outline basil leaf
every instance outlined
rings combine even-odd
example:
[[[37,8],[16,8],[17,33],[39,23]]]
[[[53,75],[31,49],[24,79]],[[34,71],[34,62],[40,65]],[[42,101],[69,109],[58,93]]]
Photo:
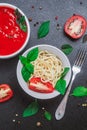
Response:
[[[87,88],[86,88],[83,86],[79,86],[74,89],[72,94],[71,95],[78,97],[80,97],[87,96]]]
[[[27,62],[27,58],[23,56],[19,56],[19,58],[22,64],[25,65]]]
[[[19,23],[24,24],[25,22],[25,18],[26,17],[22,16],[19,21]]]
[[[60,94],[64,95],[65,94],[66,86],[66,81],[63,79],[59,79],[56,84],[55,87],[56,90],[60,92]]]
[[[61,50],[67,55],[68,55],[72,52],[73,48],[71,45],[67,44],[61,46]]]
[[[65,67],[63,73],[61,75],[61,79],[63,79],[65,77],[69,70],[69,67]]]
[[[25,109],[23,113],[23,117],[26,117],[34,115],[39,111],[39,103],[38,105],[37,101],[32,102],[26,109]]]
[[[32,74],[28,71],[27,70],[25,66],[24,66],[21,71],[23,79],[27,82],[29,79],[31,75]]]
[[[27,32],[27,26],[24,24],[21,23],[19,24],[21,29],[22,30],[25,32]]]
[[[46,111],[44,112],[44,116],[47,120],[51,120],[52,118],[52,116],[50,112]]]
[[[47,22],[43,22],[39,28],[38,31],[38,38],[43,38],[44,37],[49,33],[50,21],[45,21]]]
[[[27,70],[31,73],[35,72],[34,71],[34,66],[32,64],[28,63],[25,65],[25,66]]]
[[[18,9],[16,9],[15,12],[15,14],[17,18],[17,24],[21,27],[19,28],[25,32],[27,32],[27,27],[25,19],[25,16],[22,16]]]
[[[30,61],[34,61],[38,56],[39,51],[37,46],[36,48],[32,49],[27,55],[27,59]]]

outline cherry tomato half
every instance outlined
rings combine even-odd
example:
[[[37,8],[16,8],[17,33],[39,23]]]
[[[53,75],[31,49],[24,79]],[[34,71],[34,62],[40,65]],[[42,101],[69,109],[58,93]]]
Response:
[[[54,89],[52,84],[49,82],[42,81],[41,78],[37,77],[32,77],[29,82],[29,89],[34,90],[32,91],[43,93],[49,93],[53,92]]]
[[[13,96],[13,92],[10,87],[9,85],[5,84],[1,84],[0,87],[0,102],[4,102],[8,100]]]
[[[65,24],[64,29],[65,30],[66,34],[75,39],[78,39],[79,38],[85,33],[87,24],[86,19],[82,16],[78,15],[74,15],[68,19]]]

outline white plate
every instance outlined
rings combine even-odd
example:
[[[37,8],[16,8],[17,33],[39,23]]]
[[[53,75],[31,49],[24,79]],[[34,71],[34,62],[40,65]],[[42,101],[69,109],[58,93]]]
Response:
[[[26,82],[24,80],[21,73],[22,65],[19,59],[17,67],[17,78],[20,85],[23,90],[29,95],[35,98],[40,99],[50,99],[55,97],[59,95],[60,93],[59,92],[55,90],[51,93],[46,94],[42,93],[35,92],[29,89]],[[34,48],[38,47],[40,51],[41,50],[47,50],[52,53],[59,57],[62,61],[64,67],[69,67],[70,68],[69,71],[65,77],[66,82],[66,86],[68,86],[69,83],[71,78],[71,66],[69,61],[67,57],[62,51],[55,47],[50,45],[38,45],[33,47],[32,47],[27,50],[23,55],[24,56],[26,56],[28,52]]]

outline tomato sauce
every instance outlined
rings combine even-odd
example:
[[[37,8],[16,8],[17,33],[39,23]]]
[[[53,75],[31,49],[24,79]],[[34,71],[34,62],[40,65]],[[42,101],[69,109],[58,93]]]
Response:
[[[1,6],[0,9],[0,54],[1,56],[8,55],[9,55],[15,52],[21,48],[24,43],[24,40],[25,42],[27,36],[27,32],[24,32],[24,31],[20,29],[20,27],[16,21],[16,19],[15,10],[9,7],[7,7]]]

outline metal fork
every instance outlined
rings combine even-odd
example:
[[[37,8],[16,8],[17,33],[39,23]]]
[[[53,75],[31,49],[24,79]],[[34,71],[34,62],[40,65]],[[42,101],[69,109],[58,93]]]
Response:
[[[72,68],[72,72],[73,72],[72,78],[66,93],[63,99],[57,108],[55,113],[55,117],[58,121],[59,120],[62,118],[63,118],[64,114],[65,114],[66,106],[70,91],[74,80],[76,76],[81,70],[81,69],[86,57],[86,53],[87,53],[84,49],[80,49],[77,54],[76,59]]]

